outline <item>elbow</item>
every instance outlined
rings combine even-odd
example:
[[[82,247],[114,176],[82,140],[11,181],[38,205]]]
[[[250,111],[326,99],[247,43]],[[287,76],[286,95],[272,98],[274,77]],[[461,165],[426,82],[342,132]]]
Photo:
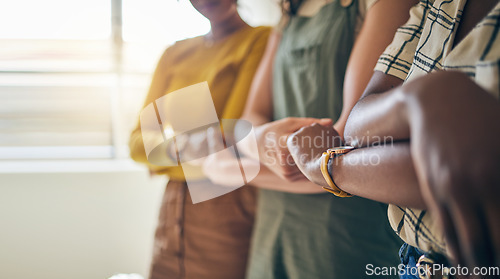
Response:
[[[145,160],[147,161],[145,154],[145,152],[139,152],[138,150],[131,147],[130,150],[129,155],[132,160],[136,162],[144,162]]]
[[[136,136],[134,132],[130,137],[128,147],[129,145],[129,154],[130,158],[136,162],[138,162],[142,163],[147,162],[147,157],[145,153],[144,144],[143,146],[142,140],[137,139],[137,134]],[[142,137],[139,133],[139,137],[143,138]]]
[[[350,145],[352,140],[352,136],[354,133],[354,132],[351,126],[352,126],[351,121],[348,119],[344,128],[343,136],[344,140],[344,142],[348,145]]]
[[[359,126],[360,118],[358,117],[359,113],[359,108],[358,110],[359,101],[354,107],[351,112],[348,118],[344,127],[343,136],[344,141],[346,145],[350,145],[355,146],[357,143],[356,138],[359,138]]]
[[[347,145],[353,145],[353,138],[354,132],[351,127],[346,124],[343,135],[344,143]],[[347,123],[349,123],[348,121]]]

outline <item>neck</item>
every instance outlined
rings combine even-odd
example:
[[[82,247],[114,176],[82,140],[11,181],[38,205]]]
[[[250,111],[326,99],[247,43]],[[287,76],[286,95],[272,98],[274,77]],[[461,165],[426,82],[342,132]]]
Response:
[[[238,13],[234,13],[234,14],[223,20],[219,22],[211,22],[211,30],[208,36],[215,40],[223,38],[239,30],[247,25],[241,18]]]

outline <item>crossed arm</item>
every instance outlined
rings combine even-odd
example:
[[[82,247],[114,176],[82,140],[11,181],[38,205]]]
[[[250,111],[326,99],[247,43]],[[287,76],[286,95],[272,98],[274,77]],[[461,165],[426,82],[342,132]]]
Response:
[[[500,137],[500,102],[465,75],[457,72],[437,72],[383,93],[376,93],[386,89],[382,84],[391,85],[381,72],[376,74],[370,90],[354,108],[347,122],[345,133],[346,141],[361,148],[340,157],[337,162],[328,166],[333,179],[342,190],[367,198],[412,207],[427,207],[432,211],[443,226],[450,250],[456,262],[470,266],[498,266],[500,249],[500,206],[496,199],[500,196],[500,147],[497,142]],[[318,166],[320,153],[298,165],[313,182],[325,185]],[[296,143],[301,137],[316,133],[323,127],[311,126],[300,130],[287,141],[293,156],[298,156],[302,149]],[[377,147],[363,145],[361,139],[384,137],[391,136],[396,143]],[[374,154],[381,160],[378,164],[363,165],[358,162]]]
[[[466,266],[500,266],[500,206],[497,199],[500,195],[500,148],[498,144],[500,136],[500,102],[465,75],[457,72],[441,72],[431,74],[407,84],[403,91],[388,93],[386,98],[395,100],[399,104],[391,114],[400,116],[392,130],[394,137],[411,135],[410,152],[422,195],[428,207],[442,226],[451,253],[455,262]],[[360,104],[359,111],[376,103],[376,95],[371,100],[367,98]],[[376,125],[372,125],[374,133],[382,132]]]
[[[346,144],[358,147],[358,149],[338,158],[337,163],[329,166],[334,181],[344,191],[367,198],[383,202],[418,208],[425,208],[419,184],[425,165],[421,154],[428,153],[429,148],[441,138],[448,138],[449,142],[440,142],[443,146],[448,147],[464,140],[463,148],[475,146],[473,140],[477,140],[477,136],[466,132],[465,128],[479,127],[470,119],[479,118],[479,112],[491,119],[500,119],[494,108],[486,114],[482,107],[499,106],[497,101],[463,74],[450,72],[436,73],[396,88],[402,81],[391,76],[376,72],[363,97],[353,109],[347,123],[344,136]],[[312,151],[300,146],[296,142],[303,142],[303,137],[315,137],[327,128],[316,125],[302,128],[289,138],[288,145],[291,152],[301,169],[310,180],[320,185],[327,185],[319,169],[321,152],[332,146],[323,146],[312,150],[313,156],[304,160],[303,154]],[[496,140],[497,131],[489,127],[483,131],[482,142]],[[452,136],[447,134],[447,128],[452,128],[451,123],[460,123],[462,134]],[[484,96],[483,104],[479,104],[474,109],[470,105],[471,100],[479,100],[476,95]],[[469,116],[461,122],[457,121],[459,116],[463,116],[466,110],[470,110]],[[442,153],[441,148],[435,147],[434,154]],[[453,161],[458,156],[451,156],[447,159]],[[488,162],[489,166],[495,166],[494,162]],[[452,155],[460,150],[449,151]],[[464,172],[456,169],[455,174]],[[427,169],[427,175],[434,173]],[[483,118],[483,123],[489,122]],[[432,143],[429,138],[435,138]]]
[[[260,161],[273,173],[277,175],[277,184],[288,184],[305,178],[291,159],[286,143],[286,138],[292,133],[305,126],[317,123],[329,128],[333,133],[338,134],[331,128],[334,123],[328,119],[296,118],[288,118],[272,122],[272,70],[272,64],[274,53],[279,42],[279,34],[275,34],[270,40],[267,49],[255,78],[243,118],[251,122],[255,127],[259,150],[247,150],[246,153],[255,154],[259,153]],[[344,101],[342,114],[334,126],[341,134],[350,111],[362,94],[372,75],[372,70],[378,58],[385,48],[391,41],[397,28],[407,20],[409,8],[417,1],[380,0],[367,13],[363,26],[352,51],[346,73],[344,85]],[[320,192],[322,188],[317,189],[304,185],[303,189],[308,188],[312,192]]]
[[[355,195],[383,202],[419,208],[425,207],[419,188],[410,153],[409,137],[402,132],[397,136],[388,132],[399,125],[401,109],[397,94],[403,89],[397,85],[403,84],[401,79],[376,72],[367,88],[363,98],[353,109],[348,119],[344,135],[345,144],[357,146],[358,149],[336,159],[336,163],[329,166],[334,181],[343,190]],[[299,142],[304,142],[304,138],[315,138],[327,134],[323,132],[331,128],[318,125],[304,127],[289,137],[288,146],[299,167],[310,180],[320,185],[327,186],[320,169],[320,158],[323,151],[333,146],[301,146]],[[396,88],[386,93],[377,93]],[[394,97],[386,98],[391,93]],[[311,154],[307,158],[303,154]],[[320,141],[315,142],[329,142],[326,140]]]

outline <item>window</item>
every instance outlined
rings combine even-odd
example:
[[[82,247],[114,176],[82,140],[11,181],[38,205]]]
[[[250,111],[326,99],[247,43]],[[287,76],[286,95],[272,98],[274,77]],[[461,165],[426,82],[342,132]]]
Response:
[[[207,33],[210,27],[208,20],[196,12],[188,0],[20,0],[0,2],[0,55],[0,160],[30,159],[47,159],[124,158],[128,156],[127,142],[130,129],[134,126],[156,63],[163,50],[175,41]],[[250,25],[276,24],[280,11],[276,4],[268,0],[239,0],[241,14]]]
[[[160,0],[21,0],[0,2],[0,24],[5,27],[0,29],[0,112],[0,160],[29,159],[124,158],[128,153],[126,146],[129,131],[136,122],[136,116],[141,106],[150,81],[150,75],[158,58],[166,47],[177,40],[206,33],[209,29],[209,22],[195,11],[188,1]]]

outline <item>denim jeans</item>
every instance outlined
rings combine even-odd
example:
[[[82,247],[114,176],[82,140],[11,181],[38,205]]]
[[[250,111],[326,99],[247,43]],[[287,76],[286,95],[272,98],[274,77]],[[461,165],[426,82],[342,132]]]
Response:
[[[418,249],[406,243],[404,243],[399,251],[399,255],[401,262],[405,267],[404,271],[400,275],[400,279],[419,279],[416,266],[419,259],[424,253]]]

